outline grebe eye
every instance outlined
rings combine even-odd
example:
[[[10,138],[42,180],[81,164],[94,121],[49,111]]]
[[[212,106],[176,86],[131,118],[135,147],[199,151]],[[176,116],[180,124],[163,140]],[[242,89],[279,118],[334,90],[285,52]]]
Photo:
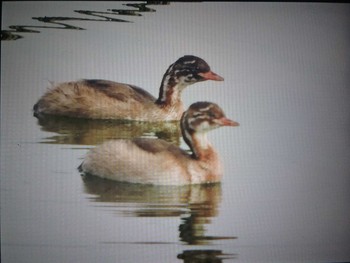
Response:
[[[202,115],[203,114],[199,112],[195,112],[193,115],[193,117],[197,117]]]
[[[210,112],[208,113],[209,117],[210,117],[214,118],[215,116],[216,115],[212,112]]]
[[[210,118],[218,118],[218,114],[214,113],[216,112],[210,111],[209,110],[208,115]]]

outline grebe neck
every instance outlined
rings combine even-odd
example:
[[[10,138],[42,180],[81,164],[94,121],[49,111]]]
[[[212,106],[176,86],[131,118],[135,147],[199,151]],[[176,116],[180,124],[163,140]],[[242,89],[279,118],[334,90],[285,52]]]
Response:
[[[184,116],[181,121],[181,129],[183,138],[186,143],[190,148],[192,152],[192,158],[199,160],[199,159],[203,159],[207,156],[213,152],[212,146],[208,140],[206,131],[198,132],[196,132],[191,126],[190,128],[187,122],[186,122]]]
[[[181,104],[182,106],[181,98],[181,94],[182,92],[189,84],[182,82],[176,74],[172,71],[173,67],[173,65],[171,65],[164,76],[163,77],[159,91],[159,95],[157,101],[156,99],[156,104],[161,106],[163,107],[168,106],[172,106],[177,104]]]

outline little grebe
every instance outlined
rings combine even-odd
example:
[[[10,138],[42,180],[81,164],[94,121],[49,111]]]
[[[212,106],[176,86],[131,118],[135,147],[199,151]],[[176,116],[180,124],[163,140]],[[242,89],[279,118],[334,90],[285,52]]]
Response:
[[[42,96],[34,106],[34,116],[39,117],[47,115],[54,115],[78,118],[97,119],[118,119],[144,121],[165,121],[180,120],[182,114],[184,110],[181,98],[181,93],[186,86],[202,81],[210,80],[223,81],[222,77],[211,71],[209,65],[202,59],[193,55],[188,55],[180,58],[168,68],[162,79],[158,100],[146,91],[136,86],[104,80],[83,80],[61,83],[55,86]]]
[[[217,153],[207,139],[207,132],[213,129],[223,126],[238,126],[238,123],[225,117],[223,110],[216,103],[202,102],[198,102],[191,105],[188,110],[184,112],[180,122],[182,134],[185,141],[189,146],[193,154],[191,154],[170,143],[160,139],[140,138],[136,138],[132,140],[116,140],[108,141],[97,147],[89,151],[84,161],[79,167],[80,172],[118,181],[134,183],[162,185],[175,185],[198,184],[220,182],[222,175],[222,167]]]

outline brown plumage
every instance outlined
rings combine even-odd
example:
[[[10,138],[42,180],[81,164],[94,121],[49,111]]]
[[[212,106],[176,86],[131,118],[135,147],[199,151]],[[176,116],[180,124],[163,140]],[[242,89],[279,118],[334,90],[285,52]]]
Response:
[[[224,79],[211,71],[209,66],[203,59],[193,56],[184,56],[171,65],[169,67],[163,77],[159,92],[159,96],[157,99],[146,91],[136,86],[104,80],[83,80],[61,83],[55,86],[43,95],[33,107],[35,117],[40,117],[46,115],[52,115],[65,116],[77,118],[100,119],[122,119],[144,121],[164,121],[179,120],[184,110],[181,95],[183,89],[189,85],[202,81],[209,80],[214,80],[219,81]]]
[[[177,185],[211,183],[220,182],[222,174],[222,167],[217,153],[207,139],[207,132],[213,129],[223,126],[236,126],[240,124],[227,118],[222,110],[217,104],[206,102],[198,102],[191,105],[181,118],[181,130],[186,143],[187,143],[192,151],[192,154],[185,151],[174,145],[163,140],[155,139],[138,138],[131,140],[116,140],[108,141],[90,151],[79,168],[81,172],[98,176],[103,178],[134,183],[164,185]]]

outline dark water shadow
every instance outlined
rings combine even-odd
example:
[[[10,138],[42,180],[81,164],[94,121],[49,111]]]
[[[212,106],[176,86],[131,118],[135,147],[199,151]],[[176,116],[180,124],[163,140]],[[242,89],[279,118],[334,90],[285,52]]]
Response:
[[[107,140],[114,139],[131,139],[137,137],[154,137],[162,139],[177,145],[180,145],[181,132],[178,122],[140,122],[132,121],[110,120],[100,120],[82,119],[54,116],[49,116],[36,119],[41,131],[57,133],[54,135],[43,138],[42,139],[41,143],[50,144],[91,145],[97,145]]]
[[[222,194],[221,184],[198,185],[178,186],[160,186],[122,183],[96,177],[90,175],[82,176],[85,193],[90,195],[88,198],[91,204],[98,203],[98,207],[103,207],[119,216],[130,217],[181,217],[181,224],[173,229],[179,232],[179,242],[188,245],[209,245],[218,240],[231,240],[237,238],[232,236],[210,236],[206,235],[206,227],[211,224],[213,218],[217,217],[219,213],[219,206],[221,202]]]
[[[205,249],[207,250],[184,250],[183,253],[179,254],[177,257],[178,259],[182,259],[184,263],[220,263],[227,259],[232,259],[237,258],[237,254],[233,254],[223,253],[222,250],[211,250]]]
[[[156,10],[147,6],[150,5],[168,5],[171,3],[167,1],[147,1],[144,3],[134,3],[122,4],[125,6],[135,8],[133,9],[107,9],[107,11],[79,10],[74,10],[74,12],[88,17],[90,18],[82,17],[68,17],[64,16],[56,17],[51,17],[47,16],[41,17],[32,17],[32,19],[44,23],[48,23],[55,26],[48,26],[18,25],[11,25],[8,30],[1,30],[1,40],[17,40],[23,38],[23,34],[17,34],[20,33],[40,33],[39,29],[55,29],[78,30],[85,30],[85,28],[79,27],[69,24],[70,21],[80,21],[103,22],[114,22],[129,23],[133,21],[114,17],[117,16],[129,16],[138,17],[142,16],[142,12],[156,12]]]

